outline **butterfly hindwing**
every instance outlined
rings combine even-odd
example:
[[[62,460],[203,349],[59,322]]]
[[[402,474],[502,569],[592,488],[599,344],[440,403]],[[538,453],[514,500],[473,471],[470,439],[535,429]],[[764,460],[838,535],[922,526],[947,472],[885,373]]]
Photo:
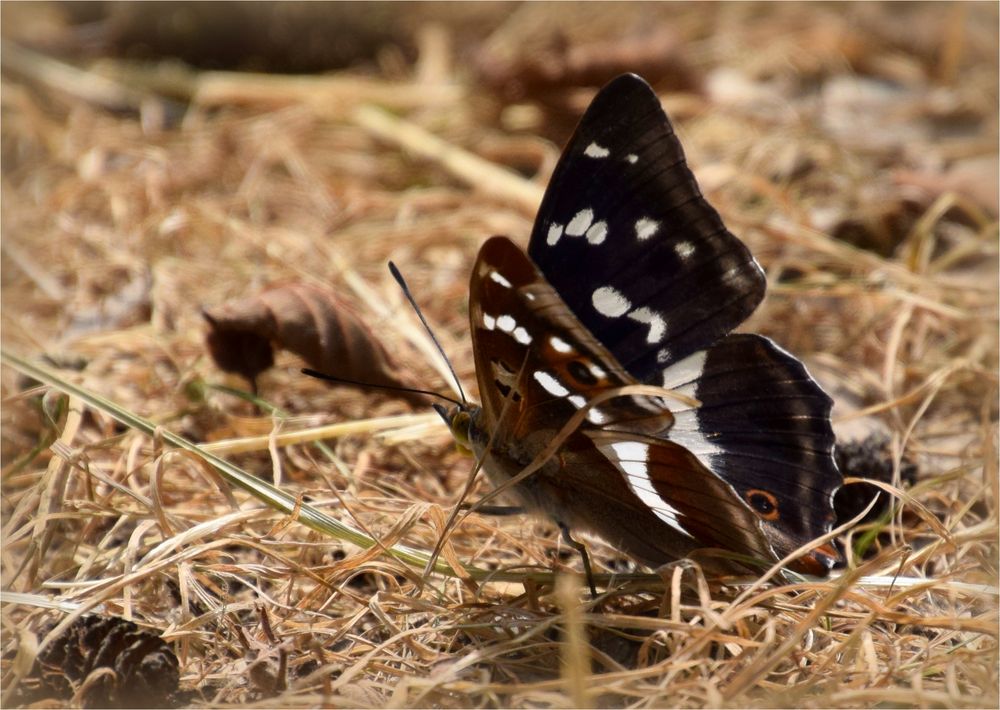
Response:
[[[651,88],[639,76],[623,75],[601,90],[583,116],[551,179],[532,232],[528,254],[587,329],[640,381],[653,381],[663,366],[709,346],[745,319],[761,301],[765,286],[764,275],[746,247],[725,228],[719,215],[702,196],[671,125]]]
[[[832,402],[800,362],[763,336],[735,333],[669,367],[663,373],[663,386],[699,399],[699,408],[673,407],[675,423],[668,436],[689,448],[717,476],[728,483],[762,520],[777,549],[784,554],[828,531],[832,518],[832,496],[842,480],[833,459],[834,436],[829,419]]]
[[[625,477],[631,489],[667,524],[700,541],[703,546],[714,545],[731,549],[746,549],[745,537],[759,533],[756,519],[725,482],[714,474],[691,452],[681,445],[664,438],[634,436],[625,441],[614,432],[594,431],[589,433],[591,440]]]

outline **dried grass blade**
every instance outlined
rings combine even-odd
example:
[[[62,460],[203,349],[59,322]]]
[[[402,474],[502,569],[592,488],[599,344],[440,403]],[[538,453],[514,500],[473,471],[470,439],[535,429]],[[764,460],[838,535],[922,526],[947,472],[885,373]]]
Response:
[[[563,635],[561,647],[562,657],[561,672],[567,696],[571,699],[572,707],[581,708],[594,707],[587,687],[587,679],[590,674],[590,651],[586,636],[586,628],[584,623],[579,595],[582,581],[575,575],[559,575],[556,585],[556,596],[563,613]]]
[[[437,425],[442,428],[440,417],[435,413],[400,415],[332,424],[290,432],[222,440],[200,445],[200,450],[214,454],[232,454],[266,450],[272,445],[282,447],[362,433],[369,433],[386,431],[419,425]]]

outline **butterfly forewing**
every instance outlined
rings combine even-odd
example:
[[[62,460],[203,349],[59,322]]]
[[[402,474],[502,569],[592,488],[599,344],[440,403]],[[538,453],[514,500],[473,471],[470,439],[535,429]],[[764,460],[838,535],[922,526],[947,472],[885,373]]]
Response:
[[[528,254],[587,329],[640,381],[657,383],[663,366],[710,345],[745,319],[764,297],[764,275],[745,246],[725,228],[717,212],[705,201],[685,160],[683,150],[654,92],[641,78],[625,74],[604,87],[588,108],[553,175],[535,223]]]
[[[615,360],[613,356],[585,329],[520,248],[504,237],[495,237],[484,244],[475,265],[470,286],[470,315],[478,380],[485,418],[491,426],[499,423],[504,410],[505,434],[517,439],[542,428],[558,430],[578,410],[584,407],[595,394],[636,382]],[[629,423],[634,430],[644,433],[659,433],[669,428],[673,418],[656,397],[622,397],[588,410],[588,422],[620,426]]]

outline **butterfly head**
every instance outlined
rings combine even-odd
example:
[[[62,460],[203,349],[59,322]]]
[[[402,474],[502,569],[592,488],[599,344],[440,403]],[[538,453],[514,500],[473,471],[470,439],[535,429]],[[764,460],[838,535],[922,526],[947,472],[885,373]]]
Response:
[[[824,576],[839,562],[843,559],[842,555],[838,552],[832,543],[825,543],[798,559],[792,566],[794,570],[818,576]]]
[[[436,403],[432,406],[445,422],[457,444],[464,450],[471,452],[474,450],[473,439],[474,426],[479,407],[466,404],[459,404],[449,407]]]

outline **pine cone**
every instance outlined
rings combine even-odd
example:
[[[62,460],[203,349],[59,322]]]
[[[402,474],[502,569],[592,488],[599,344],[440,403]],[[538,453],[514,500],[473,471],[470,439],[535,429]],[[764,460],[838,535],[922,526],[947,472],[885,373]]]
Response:
[[[82,686],[87,685],[78,702],[85,708],[129,708],[175,707],[179,676],[178,661],[170,647],[154,634],[141,630],[132,622],[112,617],[87,616],[77,620],[64,634],[55,640],[40,653],[29,677],[23,679],[16,705],[35,703],[41,699],[70,700]],[[113,670],[115,675],[104,675],[85,684],[86,679],[93,671],[106,668]]]

